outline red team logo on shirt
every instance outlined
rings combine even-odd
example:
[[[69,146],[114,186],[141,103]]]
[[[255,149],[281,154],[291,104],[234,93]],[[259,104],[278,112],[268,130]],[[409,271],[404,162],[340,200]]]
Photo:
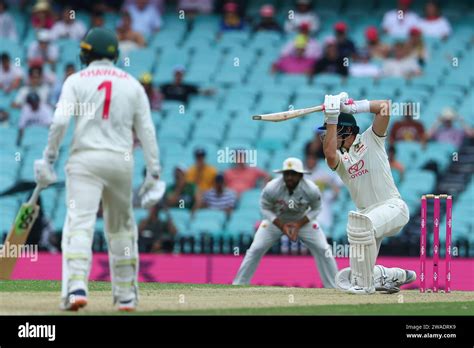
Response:
[[[348,168],[348,172],[351,176],[350,175],[351,179],[353,179],[360,176],[365,174],[368,173],[368,170],[364,168],[364,164],[365,164],[363,160],[360,160],[360,161],[353,165]]]

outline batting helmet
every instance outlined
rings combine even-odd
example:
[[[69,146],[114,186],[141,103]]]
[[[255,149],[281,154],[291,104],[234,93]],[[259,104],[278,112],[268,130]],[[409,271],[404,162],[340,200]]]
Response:
[[[354,134],[358,134],[359,132],[359,128],[356,121],[355,117],[351,114],[344,113],[340,113],[338,119],[337,128],[345,131],[345,127],[351,127],[352,131],[351,133]],[[326,130],[326,124],[322,125],[324,126],[317,128],[320,130]]]
[[[80,56],[81,63],[86,64],[86,65],[95,60],[106,58],[116,62],[119,56],[118,41],[117,37],[114,32],[103,28],[92,28],[87,34],[80,44],[81,51]]]

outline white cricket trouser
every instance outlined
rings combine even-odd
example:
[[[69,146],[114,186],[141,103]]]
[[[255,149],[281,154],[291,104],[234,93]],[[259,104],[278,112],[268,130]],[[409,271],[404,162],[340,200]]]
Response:
[[[407,205],[402,199],[397,198],[393,198],[359,211],[357,212],[368,217],[371,221],[375,230],[375,236],[378,254],[383,238],[392,236],[398,233],[409,221],[409,211]]]
[[[402,199],[397,198],[393,198],[373,205],[365,209],[357,211],[358,214],[362,214],[370,220],[373,231],[362,232],[365,236],[366,234],[374,235],[375,243],[362,242],[350,241],[356,237],[350,233],[350,229],[353,228],[356,221],[351,221],[351,216],[349,217],[348,226],[348,234],[350,243],[360,247],[356,253],[351,253],[350,257],[351,273],[351,283],[366,287],[370,287],[374,284],[373,271],[383,238],[392,236],[399,232],[409,221],[409,211],[407,205]]]
[[[325,288],[335,288],[335,276],[337,272],[337,266],[330,247],[323,232],[316,221],[309,222],[300,229],[298,235],[310,251],[314,258]],[[280,239],[283,234],[280,229],[268,220],[263,220],[260,225],[255,235],[252,243],[246,254],[237,274],[233,282],[234,285],[244,285],[249,284],[263,255],[270,249],[272,245]]]
[[[80,289],[88,290],[87,284],[90,271],[92,254],[92,246],[96,217],[101,199],[103,209],[106,237],[108,244],[109,256],[114,302],[137,299],[138,250],[137,239],[137,229],[133,214],[132,203],[132,185],[133,159],[122,154],[105,151],[83,151],[71,154],[66,167],[66,193],[67,215],[63,230],[62,243],[63,260],[62,289],[62,297],[66,298],[69,292]]]

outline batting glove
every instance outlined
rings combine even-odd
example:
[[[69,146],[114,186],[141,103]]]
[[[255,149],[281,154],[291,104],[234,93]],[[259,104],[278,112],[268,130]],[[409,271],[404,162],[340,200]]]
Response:
[[[325,123],[328,124],[337,124],[338,122],[338,117],[340,113],[340,109],[341,99],[339,95],[325,95],[324,106]]]
[[[44,159],[34,160],[34,171],[35,181],[38,185],[42,187],[46,187],[57,181],[57,177],[51,162]]]
[[[164,195],[166,187],[165,182],[156,177],[147,174],[147,176],[139,192],[139,197],[141,197],[141,206],[147,209],[157,204],[161,199]]]

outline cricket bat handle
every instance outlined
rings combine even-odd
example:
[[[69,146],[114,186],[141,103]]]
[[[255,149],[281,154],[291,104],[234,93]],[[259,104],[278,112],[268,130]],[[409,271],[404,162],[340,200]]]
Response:
[[[268,121],[275,122],[279,122],[299,117],[304,116],[311,113],[322,111],[324,110],[324,105],[320,105],[312,107],[287,111],[267,114],[255,115],[251,118],[254,120]]]
[[[38,184],[37,184],[33,192],[33,193],[28,202],[28,204],[32,206],[36,205],[37,202],[41,191],[44,187],[43,187]]]

